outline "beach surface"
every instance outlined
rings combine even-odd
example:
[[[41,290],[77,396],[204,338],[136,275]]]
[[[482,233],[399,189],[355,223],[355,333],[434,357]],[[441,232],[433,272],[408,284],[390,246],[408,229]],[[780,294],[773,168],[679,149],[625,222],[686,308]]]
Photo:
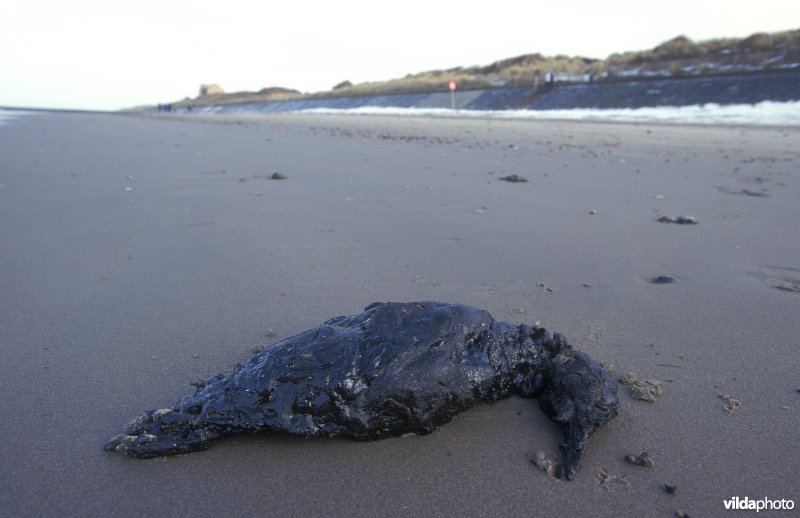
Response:
[[[798,431],[800,427],[800,128],[623,124],[577,122],[292,114],[191,117],[36,112],[0,125],[0,414],[1,509],[7,516],[269,516],[302,515],[365,516],[676,516],[723,516],[728,498],[800,500]],[[516,398],[472,409],[432,434],[370,442],[257,436],[222,439],[205,452],[142,461],[103,451],[102,445],[143,409],[170,406],[192,390],[190,382],[230,370],[261,347],[313,327],[334,316],[357,313],[370,302],[391,300],[460,302],[488,310],[497,320],[545,325],[619,375],[634,371],[640,379],[660,380],[663,392],[654,403],[632,398],[630,386],[620,385],[621,415],[592,436],[583,464],[573,482],[552,479],[528,460],[532,451],[556,458],[562,432],[532,401]],[[655,467],[629,465],[623,458],[647,451]],[[698,224],[659,223],[661,217],[692,216]],[[508,175],[526,176],[528,182],[501,181]],[[652,284],[657,276],[671,276],[673,283]]]

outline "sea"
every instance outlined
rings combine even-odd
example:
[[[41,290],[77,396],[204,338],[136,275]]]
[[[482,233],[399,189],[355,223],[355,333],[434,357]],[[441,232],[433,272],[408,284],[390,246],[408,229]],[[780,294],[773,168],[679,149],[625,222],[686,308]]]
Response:
[[[447,117],[463,117],[507,119],[558,120],[591,121],[613,121],[618,122],[717,125],[800,126],[800,101],[781,102],[765,101],[755,104],[733,104],[729,105],[709,104],[689,106],[668,106],[622,109],[574,109],[552,110],[462,110],[458,109],[381,107],[366,106],[345,109],[319,108],[298,110],[294,113],[373,115]],[[33,112],[0,108],[0,126]]]
[[[20,117],[28,114],[33,113],[28,111],[15,109],[8,109],[0,108],[0,127]]]
[[[622,109],[576,109],[554,110],[456,110],[437,108],[429,108],[361,107],[349,109],[338,109],[318,108],[298,111],[298,113],[317,113],[406,116],[463,117],[512,119],[599,121],[712,125],[755,125],[778,126],[800,126],[800,101],[782,102],[765,101],[755,104],[737,104],[729,105],[709,104],[689,106],[668,106]]]

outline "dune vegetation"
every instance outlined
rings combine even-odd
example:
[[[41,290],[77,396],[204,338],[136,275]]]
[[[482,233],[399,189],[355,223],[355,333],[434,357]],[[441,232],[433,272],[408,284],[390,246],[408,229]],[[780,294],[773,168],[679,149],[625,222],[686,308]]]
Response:
[[[273,101],[304,98],[335,97],[441,91],[447,91],[449,82],[455,80],[460,90],[529,85],[543,82],[548,72],[559,82],[604,81],[638,77],[660,77],[707,74],[753,72],[800,67],[800,29],[775,33],[757,33],[745,38],[724,38],[695,42],[684,36],[678,36],[649,50],[615,53],[602,60],[573,56],[544,56],[538,53],[527,54],[501,60],[485,65],[426,71],[394,79],[353,84],[345,79],[328,91],[309,93],[278,87],[264,88],[256,92],[216,93],[182,101],[175,105],[182,106]]]

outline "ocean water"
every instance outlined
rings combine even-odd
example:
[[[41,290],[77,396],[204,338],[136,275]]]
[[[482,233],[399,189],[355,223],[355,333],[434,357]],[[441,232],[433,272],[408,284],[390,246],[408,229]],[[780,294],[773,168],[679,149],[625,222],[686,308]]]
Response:
[[[800,101],[781,102],[766,101],[755,104],[743,104],[725,105],[711,104],[675,107],[668,106],[624,109],[576,109],[554,110],[457,110],[441,108],[415,108],[364,106],[344,109],[332,108],[317,108],[293,110],[297,113],[314,113],[370,115],[460,117],[549,120],[605,121],[715,125],[759,125],[800,127]],[[20,110],[11,110],[0,108],[0,126],[20,117],[33,113]]]
[[[15,110],[9,110],[0,108],[0,126],[1,126],[25,114],[27,112]]]
[[[319,108],[297,111],[301,113],[370,114],[409,116],[465,117],[524,119],[642,122],[713,125],[755,125],[800,126],[800,101],[784,102],[766,101],[756,104],[719,105],[715,104],[675,107],[670,106],[627,109],[579,109],[557,110],[505,110],[499,111],[411,108],[373,107],[367,106],[350,109],[337,109]]]
[[[4,125],[11,117],[11,115],[7,111],[0,108],[0,125]]]

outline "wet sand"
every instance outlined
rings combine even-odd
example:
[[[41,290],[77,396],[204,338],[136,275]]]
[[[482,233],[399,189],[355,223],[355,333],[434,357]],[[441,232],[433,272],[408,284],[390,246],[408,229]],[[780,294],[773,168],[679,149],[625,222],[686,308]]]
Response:
[[[13,516],[340,515],[356,516],[501,515],[673,516],[678,509],[692,516],[720,516],[725,498],[798,499],[799,355],[800,317],[800,129],[302,115],[203,119],[112,114],[36,114],[0,125],[0,315],[1,509]],[[575,345],[619,374],[630,371],[662,382],[663,394],[654,404],[636,400],[620,385],[621,416],[591,437],[584,463],[573,483],[550,479],[526,458],[531,450],[556,456],[561,433],[533,401],[515,399],[474,408],[432,434],[365,443],[269,437],[223,439],[206,452],[144,461],[103,452],[101,445],[142,409],[173,405],[199,379],[229,370],[256,348],[317,325],[331,316],[356,313],[373,300],[464,302],[490,311],[496,319],[541,324],[565,334]],[[624,456],[646,451],[655,462],[653,469],[625,464]],[[697,226],[657,222],[659,216],[694,216]],[[628,482],[602,485],[597,475],[603,470]],[[740,401],[730,416],[720,393]],[[512,173],[528,178],[523,184],[497,180]],[[660,274],[676,278],[670,285],[648,282]],[[664,482],[678,487],[672,496],[663,490]],[[277,171],[288,179],[268,180]]]

